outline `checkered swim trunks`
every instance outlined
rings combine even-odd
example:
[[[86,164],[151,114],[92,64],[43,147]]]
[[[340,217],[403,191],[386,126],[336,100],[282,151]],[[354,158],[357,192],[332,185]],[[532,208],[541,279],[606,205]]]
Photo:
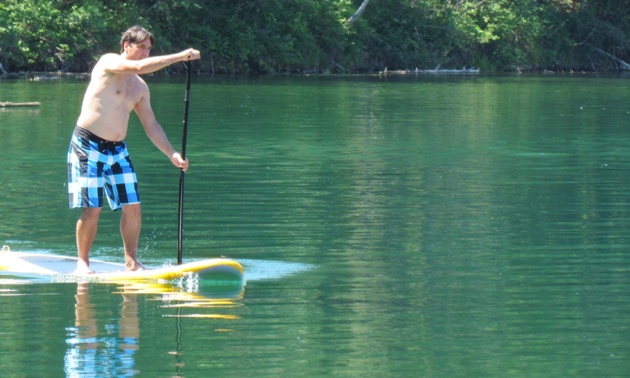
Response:
[[[68,181],[69,203],[70,208],[99,208],[103,206],[103,195],[105,192],[111,210],[118,210],[124,205],[139,203],[138,186],[136,175],[124,141],[118,142],[107,141],[78,126],[74,130],[68,152]]]

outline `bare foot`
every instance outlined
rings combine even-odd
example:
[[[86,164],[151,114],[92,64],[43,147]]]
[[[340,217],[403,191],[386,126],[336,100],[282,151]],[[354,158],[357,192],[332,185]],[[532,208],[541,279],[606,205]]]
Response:
[[[79,275],[83,274],[94,274],[95,272],[89,268],[88,264],[87,264],[83,261],[79,260],[77,263],[77,267],[73,274],[77,274]]]
[[[139,271],[148,270],[143,264],[137,261],[131,261],[126,263],[126,270],[129,271]]]

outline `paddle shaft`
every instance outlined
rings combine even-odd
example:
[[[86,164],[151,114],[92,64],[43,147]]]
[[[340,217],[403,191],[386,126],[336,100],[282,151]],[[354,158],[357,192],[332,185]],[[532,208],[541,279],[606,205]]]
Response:
[[[177,263],[178,265],[182,264],[183,252],[183,215],[185,171],[182,169],[180,173],[179,196],[178,227],[178,250]],[[186,160],[186,155],[188,120],[190,95],[191,81],[191,62],[187,60],[186,65],[187,75],[186,84],[184,114],[182,138],[182,144],[181,153],[182,159]]]

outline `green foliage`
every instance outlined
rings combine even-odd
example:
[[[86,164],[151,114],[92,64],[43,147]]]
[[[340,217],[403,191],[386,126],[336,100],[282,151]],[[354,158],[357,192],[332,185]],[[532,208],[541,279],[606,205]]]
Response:
[[[628,2],[553,0],[371,0],[360,18],[352,24],[346,22],[364,0],[138,0],[132,3],[113,0],[3,0],[0,4],[0,61],[8,71],[40,70],[88,71],[102,53],[119,50],[119,35],[131,25],[140,24],[152,31],[157,39],[155,54],[171,53],[191,46],[200,49],[203,57],[198,66],[201,71],[216,73],[287,73],[308,71],[355,72],[402,69],[474,66],[489,70],[589,68],[617,69],[617,61],[606,54],[629,61],[630,6]]]
[[[9,69],[54,70],[83,71],[88,70],[92,62],[100,54],[112,46],[123,25],[126,25],[125,19],[118,16],[119,13],[129,11],[129,6],[112,1],[113,7],[107,7],[106,2],[95,0],[74,1],[22,0],[6,0],[0,7],[0,41],[3,63]]]
[[[465,42],[462,46],[469,46],[467,52],[476,60],[487,62],[494,69],[504,68],[510,65],[537,65],[540,56],[536,48],[546,26],[544,18],[540,18],[541,6],[528,0],[500,0],[492,2],[474,1],[461,2],[456,8],[454,13],[458,15],[454,24]]]

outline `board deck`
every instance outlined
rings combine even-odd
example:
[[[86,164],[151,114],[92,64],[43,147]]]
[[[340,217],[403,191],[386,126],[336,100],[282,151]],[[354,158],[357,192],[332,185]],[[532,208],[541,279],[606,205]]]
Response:
[[[201,280],[234,281],[241,282],[244,276],[244,270],[241,264],[231,259],[219,258],[208,259],[186,263],[179,265],[172,265],[139,271],[126,271],[123,264],[114,263],[91,259],[90,268],[96,273],[84,274],[76,274],[77,257],[72,257],[52,254],[29,252],[15,252],[4,248],[0,254],[0,273],[45,276],[49,276],[57,281],[64,280],[73,281],[80,280],[104,282],[117,282],[151,280],[174,280],[190,274],[197,274]]]

